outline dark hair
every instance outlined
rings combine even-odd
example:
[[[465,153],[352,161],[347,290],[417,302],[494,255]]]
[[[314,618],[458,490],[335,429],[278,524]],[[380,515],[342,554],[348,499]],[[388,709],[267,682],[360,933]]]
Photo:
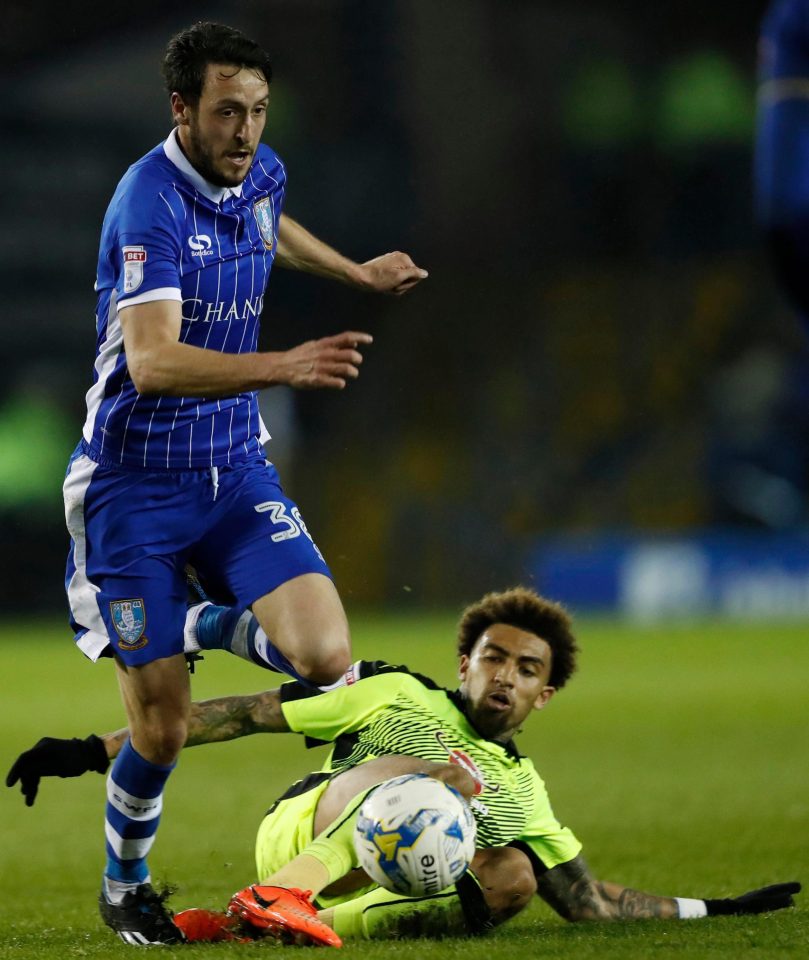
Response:
[[[197,104],[201,95],[207,66],[211,63],[221,63],[261,71],[269,85],[272,73],[269,56],[260,46],[236,29],[214,22],[200,21],[174,35],[168,43],[162,66],[164,80],[168,93],[178,92],[187,103]]]
[[[459,655],[469,655],[482,634],[491,626],[498,623],[514,626],[533,634],[548,643],[552,653],[552,661],[549,685],[560,689],[576,669],[576,657],[579,648],[572,632],[572,618],[560,604],[547,600],[526,587],[515,587],[502,592],[489,593],[463,611],[458,627],[458,639],[457,648]]]

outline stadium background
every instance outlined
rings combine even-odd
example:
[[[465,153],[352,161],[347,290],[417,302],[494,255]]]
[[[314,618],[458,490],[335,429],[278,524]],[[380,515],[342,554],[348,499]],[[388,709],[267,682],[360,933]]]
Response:
[[[270,286],[264,344],[279,346],[348,326],[368,327],[377,337],[360,380],[342,395],[267,394],[273,457],[331,562],[348,603],[356,655],[400,660],[451,685],[453,624],[460,605],[486,589],[529,578],[582,612],[591,604],[646,617],[641,623],[588,615],[578,620],[583,652],[580,674],[518,738],[549,784],[557,815],[580,835],[596,875],[665,894],[727,896],[780,880],[809,878],[809,770],[805,761],[809,548],[806,543],[807,339],[773,283],[752,219],[751,165],[758,2],[649,4],[634,0],[257,0],[107,5],[10,0],[2,19],[0,310],[0,612],[2,769],[43,734],[75,736],[119,727],[123,715],[109,665],[92,666],[73,650],[64,623],[61,476],[81,425],[94,338],[92,286],[100,221],[124,167],[165,136],[170,122],[158,66],[167,35],[197,17],[216,17],[255,33],[273,53],[276,71],[268,139],[289,163],[288,212],[357,259],[399,247],[431,270],[430,281],[404,300],[378,299],[278,270]],[[34,809],[25,809],[17,790],[1,790],[0,960],[106,960],[123,954],[97,916],[102,779],[44,782]],[[322,761],[291,734],[189,750],[172,780],[152,864],[156,878],[179,886],[173,906],[215,906],[252,875],[254,829],[273,798]],[[804,960],[809,933],[806,891],[793,912],[692,924],[564,925],[539,901],[493,937],[456,947],[470,960],[508,960],[541,952],[549,960],[640,960],[672,954],[748,960]],[[210,655],[192,678],[195,698],[256,690],[277,680],[234,658]],[[397,945],[424,960],[445,960],[448,945]],[[388,958],[389,944],[352,946],[360,960]],[[672,615],[741,612],[743,622],[702,616],[674,625]]]
[[[0,327],[5,376],[0,384],[0,605],[6,613],[62,612],[65,550],[60,488],[65,462],[79,434],[94,342],[92,288],[100,223],[110,194],[127,165],[166,135],[170,121],[158,71],[166,37],[195,18],[219,19],[243,28],[270,49],[276,69],[266,138],[288,163],[288,213],[357,260],[401,248],[432,273],[428,282],[402,301],[367,297],[329,283],[276,271],[266,303],[263,346],[276,348],[345,328],[369,329],[376,337],[359,381],[342,395],[269,392],[263,402],[274,441],[268,450],[332,566],[347,603],[410,607],[461,603],[488,589],[527,579],[583,610],[590,602],[649,616],[701,609],[809,616],[806,486],[809,461],[809,342],[773,282],[753,221],[751,177],[758,2],[708,4],[684,0],[661,12],[648,3],[487,0],[258,0],[180,5],[175,13],[154,0],[108,7],[101,18],[90,5],[12,2],[0,38],[2,96],[0,279],[4,296]]]

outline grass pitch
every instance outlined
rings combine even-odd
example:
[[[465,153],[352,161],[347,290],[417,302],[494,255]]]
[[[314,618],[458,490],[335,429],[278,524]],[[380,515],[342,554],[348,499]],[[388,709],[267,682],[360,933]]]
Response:
[[[776,881],[797,879],[809,885],[809,631],[804,624],[756,625],[705,623],[649,628],[582,619],[577,629],[583,650],[579,672],[546,710],[530,719],[518,743],[544,776],[558,817],[578,834],[595,875],[656,893],[696,897],[733,895]],[[134,953],[102,926],[95,905],[103,859],[103,778],[91,773],[74,781],[46,780],[33,809],[25,808],[20,793],[0,788],[0,959],[32,960],[123,957]],[[169,785],[159,838],[150,858],[153,876],[177,887],[172,906],[222,906],[230,893],[255,879],[252,852],[255,828],[272,800],[294,779],[321,765],[323,750],[305,751],[301,737],[290,734],[262,736],[187,750]],[[466,960],[511,960],[515,957],[642,960],[650,957],[725,958],[805,958],[809,953],[809,888],[796,909],[766,916],[703,920],[567,926],[538,900],[523,914],[482,941],[400,942],[395,949],[399,957],[437,960],[462,950]],[[2,669],[0,760],[3,776],[17,754],[43,735],[79,736],[120,727],[123,720],[111,664],[85,662],[62,625],[43,622],[0,626]],[[453,683],[454,613],[426,616],[352,616],[356,654],[406,663],[448,685]],[[196,698],[275,687],[279,678],[222,654],[208,654],[192,681]],[[244,956],[244,951],[293,949],[269,943],[256,946],[216,945],[193,947],[199,956]],[[367,960],[390,957],[390,943],[358,943],[345,946],[344,953]],[[160,957],[184,956],[189,948],[161,948]]]

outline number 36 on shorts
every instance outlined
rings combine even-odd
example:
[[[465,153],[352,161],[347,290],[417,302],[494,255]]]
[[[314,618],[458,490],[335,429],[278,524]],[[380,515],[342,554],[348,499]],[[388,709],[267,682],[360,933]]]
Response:
[[[304,534],[310,541],[321,560],[323,558],[304,522],[298,507],[293,507],[292,511],[288,512],[286,504],[280,501],[265,501],[258,504],[253,508],[259,513],[269,513],[269,520],[272,524],[281,528],[270,535],[273,542],[280,542],[294,538]]]

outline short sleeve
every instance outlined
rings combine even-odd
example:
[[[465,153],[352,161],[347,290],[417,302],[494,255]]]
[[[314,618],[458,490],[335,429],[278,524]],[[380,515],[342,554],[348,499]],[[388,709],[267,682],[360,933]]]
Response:
[[[347,685],[342,685],[327,691],[320,691],[296,682],[281,685],[282,710],[291,730],[323,742],[331,742],[344,734],[355,732],[368,725],[378,713],[388,708],[409,678],[407,674],[388,673],[367,677]]]
[[[534,807],[523,833],[512,845],[522,850],[528,855],[537,874],[574,859],[581,851],[582,845],[570,829],[561,825],[553,813],[544,783],[534,769],[533,773],[534,789]]]
[[[117,243],[111,254],[117,261],[115,288],[119,307],[160,299],[181,299],[181,253],[178,224],[182,211],[174,209],[175,204],[162,193],[143,196],[144,190],[133,184],[131,189],[122,197],[118,215]]]

